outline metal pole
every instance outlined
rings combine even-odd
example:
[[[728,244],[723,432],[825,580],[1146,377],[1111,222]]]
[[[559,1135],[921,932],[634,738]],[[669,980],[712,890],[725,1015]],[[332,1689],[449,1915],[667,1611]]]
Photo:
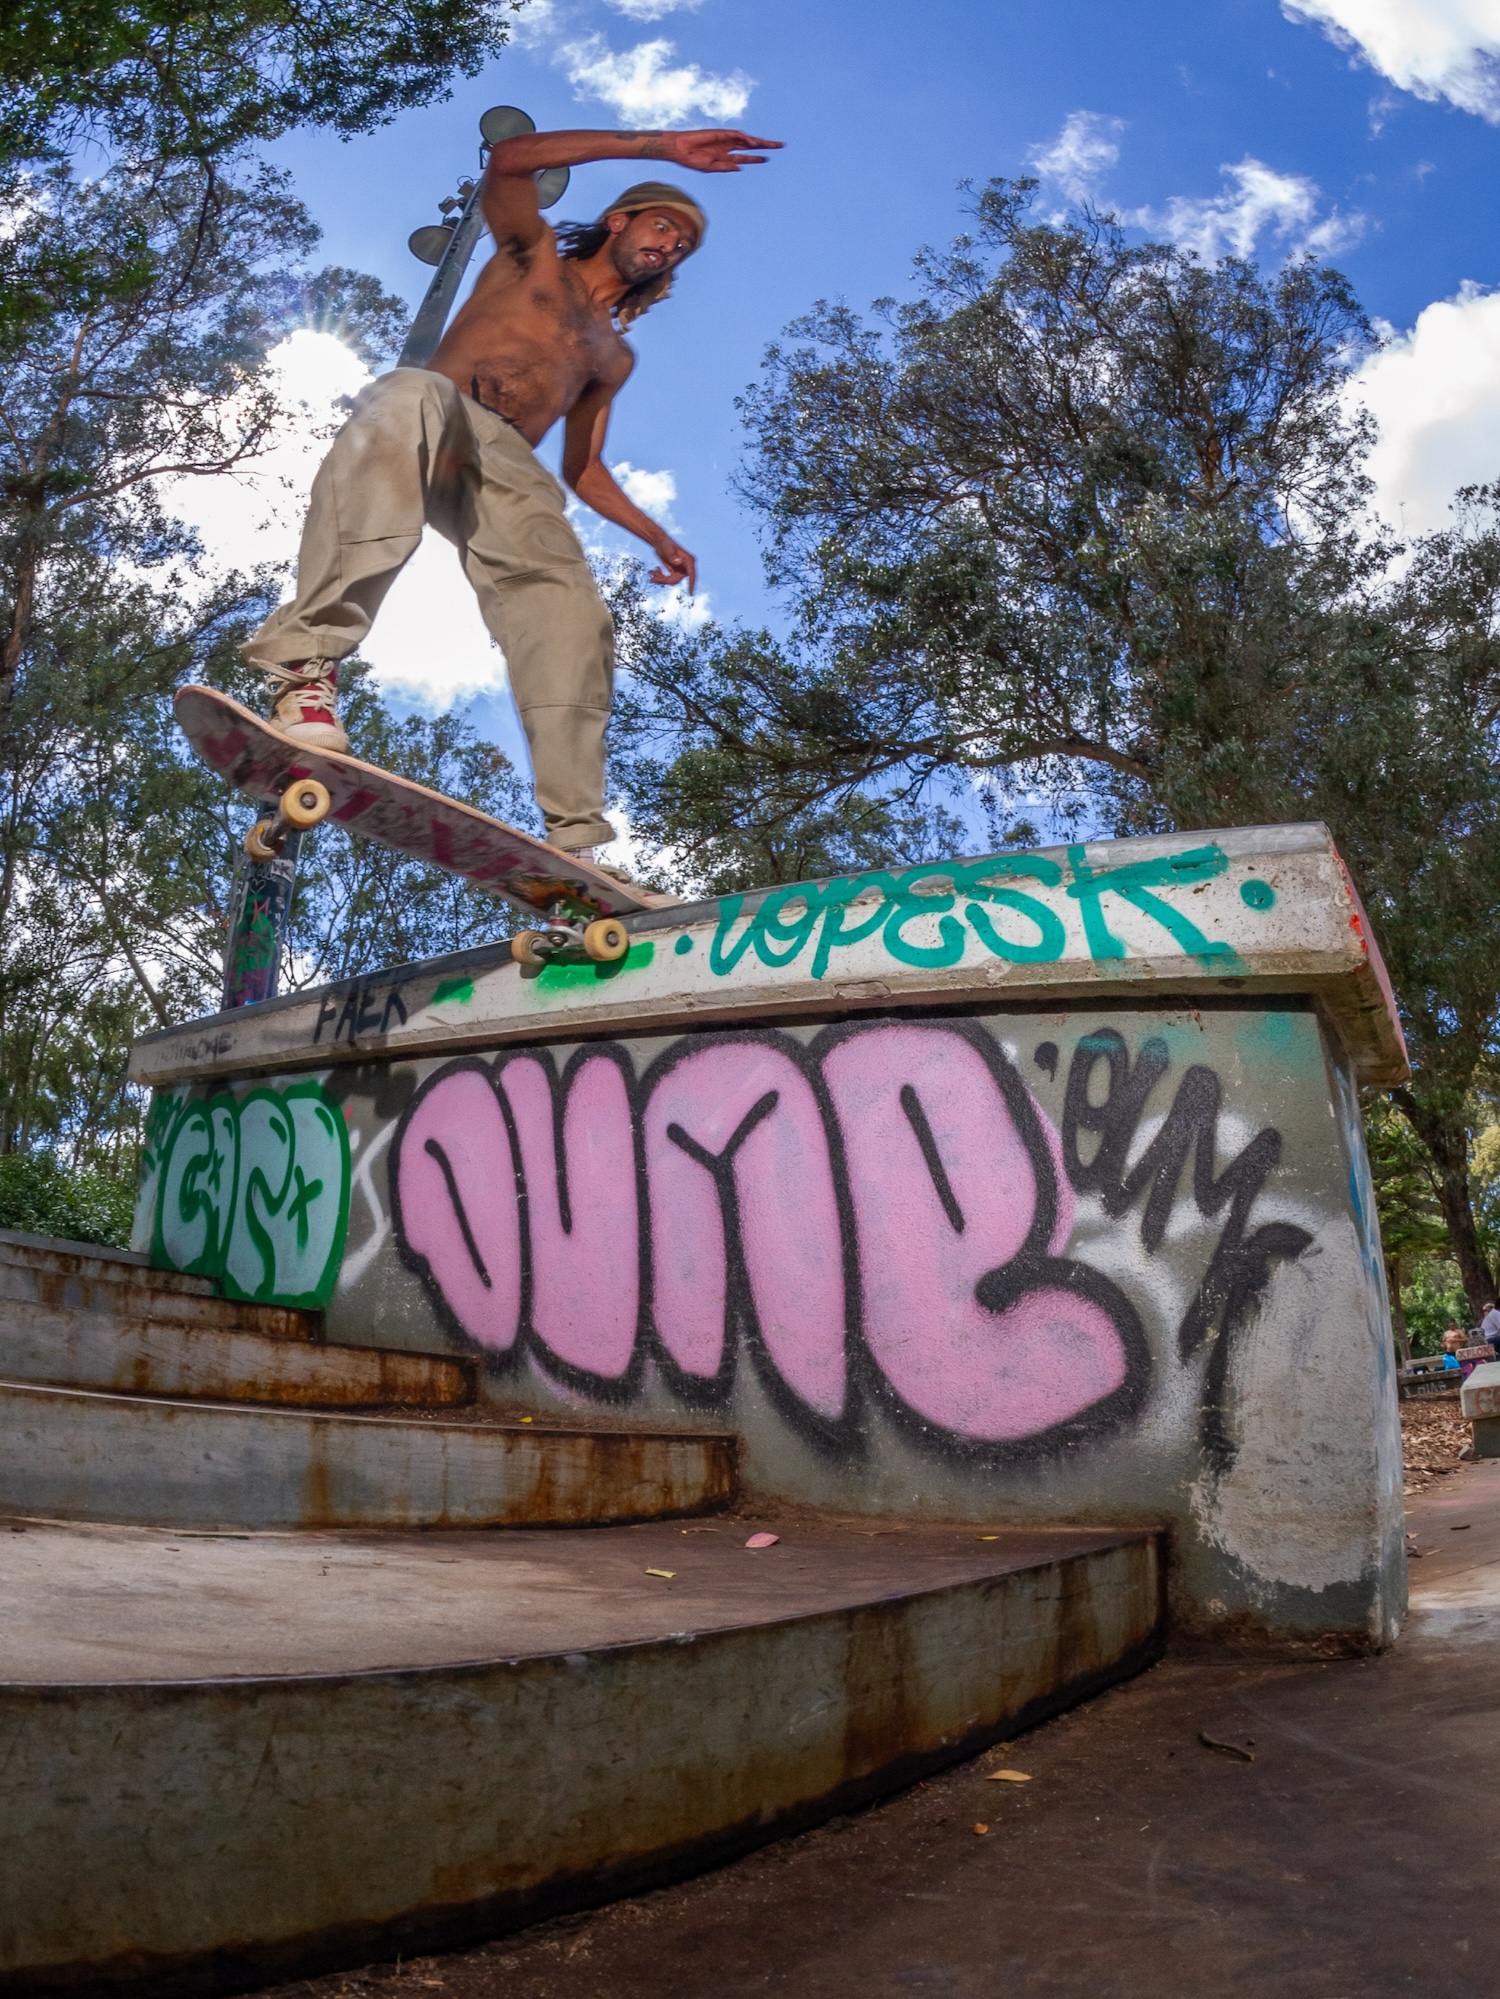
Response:
[[[231,916],[224,957],[223,1011],[273,998],[277,990],[282,951],[292,900],[302,835],[295,830],[290,832],[280,852],[270,862],[255,861],[242,852],[231,894]]]
[[[471,185],[459,219],[409,331],[397,361],[397,367],[425,368],[440,341],[453,303],[479,237],[485,227],[480,203],[481,179]]]

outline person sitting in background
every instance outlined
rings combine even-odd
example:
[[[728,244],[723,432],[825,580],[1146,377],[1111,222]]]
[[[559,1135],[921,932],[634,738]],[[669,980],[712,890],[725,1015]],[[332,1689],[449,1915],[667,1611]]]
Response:
[[[1500,1359],[1500,1308],[1493,1299],[1489,1304],[1480,1325],[1480,1334],[1488,1343],[1498,1359]]]
[[[1442,1343],[1446,1366],[1453,1368],[1458,1367],[1457,1352],[1468,1344],[1468,1336],[1459,1326],[1455,1318],[1451,1316],[1442,1338]]]

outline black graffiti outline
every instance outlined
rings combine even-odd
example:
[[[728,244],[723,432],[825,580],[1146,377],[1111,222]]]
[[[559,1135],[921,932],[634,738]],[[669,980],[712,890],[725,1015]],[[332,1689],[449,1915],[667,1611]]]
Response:
[[[335,1046],[347,1030],[347,1041],[352,1048],[366,1035],[386,1036],[393,1012],[398,1016],[400,1025],[407,1024],[408,1014],[402,995],[402,981],[390,981],[381,1006],[380,995],[385,981],[378,976],[353,979],[344,991],[342,1005],[335,1002],[341,988],[333,987],[321,999],[314,1024],[312,1043],[320,1046],[323,1029],[331,1019],[334,1023],[331,1042]]]
[[[1059,1212],[1055,1163],[1035,1100],[994,1036],[977,1022],[961,1019],[899,1019],[841,1023],[822,1030],[808,1048],[820,1065],[830,1049],[879,1025],[959,1036],[980,1054],[998,1087],[1032,1169],[1035,1193],[1032,1219],[1021,1248],[1009,1262],[975,1280],[977,1302],[997,1316],[1035,1289],[1056,1287],[1082,1296],[1106,1311],[1125,1351],[1124,1378],[1118,1387],[1074,1415],[1029,1436],[1006,1441],[962,1437],[935,1424],[902,1397],[879,1366],[864,1337],[862,1282],[858,1264],[852,1202],[840,1128],[837,1180],[850,1217],[848,1238],[854,1261],[845,1271],[850,1320],[858,1335],[854,1359],[862,1395],[879,1405],[903,1434],[922,1447],[940,1449],[943,1456],[982,1468],[1021,1464],[1053,1456],[1082,1442],[1100,1440],[1136,1418],[1149,1396],[1152,1376],[1151,1347],[1137,1310],[1123,1291],[1107,1276],[1073,1260],[1052,1255],[1049,1248]]]
[[[1133,1065],[1123,1036],[1104,1026],[1080,1038],[1070,1064],[1061,1129],[1065,1164],[1077,1192],[1096,1192],[1109,1219],[1120,1219],[1149,1186],[1139,1225],[1142,1242],[1151,1255],[1161,1248],[1190,1152],[1193,1160],[1192,1199],[1205,1221],[1229,1210],[1210,1260],[1177,1328],[1177,1350],[1184,1363],[1209,1346],[1200,1407],[1200,1444],[1214,1469],[1227,1470],[1235,1455],[1226,1406],[1232,1344],[1265,1290],[1275,1263],[1294,1260],[1313,1244],[1313,1234],[1293,1224],[1270,1220],[1246,1235],[1251,1209],[1282,1154],[1281,1133],[1266,1125],[1217,1174],[1218,1128],[1224,1093],[1217,1073],[1202,1063],[1187,1068],[1160,1127],[1134,1166],[1125,1167],[1149,1098],[1170,1067],[1167,1045],[1159,1036],[1146,1039]],[[1109,1089],[1098,1105],[1088,1097],[1093,1072],[1102,1061],[1109,1067]],[[1077,1148],[1080,1130],[1096,1133],[1100,1143],[1091,1162],[1084,1163]]]

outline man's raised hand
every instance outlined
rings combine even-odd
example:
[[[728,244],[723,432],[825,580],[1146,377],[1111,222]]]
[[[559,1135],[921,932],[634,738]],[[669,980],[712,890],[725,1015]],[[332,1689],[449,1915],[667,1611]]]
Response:
[[[696,558],[663,532],[651,543],[661,566],[650,572],[650,580],[660,585],[668,586],[686,582],[689,596],[694,594],[696,587]]]
[[[668,132],[652,135],[641,156],[664,160],[700,172],[734,172],[746,165],[765,163],[765,152],[781,148],[782,142],[756,137],[736,129],[711,129],[691,132]]]

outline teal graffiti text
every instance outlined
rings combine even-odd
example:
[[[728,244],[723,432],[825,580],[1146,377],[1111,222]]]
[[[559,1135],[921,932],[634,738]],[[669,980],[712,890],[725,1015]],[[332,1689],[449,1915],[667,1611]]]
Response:
[[[790,885],[772,892],[745,918],[743,895],[723,897],[709,962],[715,975],[729,976],[749,954],[770,968],[790,966],[812,944],[810,974],[818,980],[837,967],[838,952],[879,935],[884,951],[899,964],[936,970],[960,963],[973,939],[993,957],[1016,963],[1048,963],[1063,956],[1068,930],[1057,908],[1017,884],[1028,881],[1044,889],[1060,889],[1080,907],[1085,942],[1094,960],[1125,958],[1128,950],[1106,922],[1105,896],[1113,895],[1157,922],[1184,954],[1225,973],[1244,969],[1232,945],[1207,938],[1185,912],[1162,893],[1207,882],[1226,871],[1229,859],[1215,844],[1155,860],[1095,871],[1082,844],[1068,849],[1072,880],[1057,860],[1043,853],[1006,854],[958,864],[926,864],[901,871],[877,870],[820,883]]]

